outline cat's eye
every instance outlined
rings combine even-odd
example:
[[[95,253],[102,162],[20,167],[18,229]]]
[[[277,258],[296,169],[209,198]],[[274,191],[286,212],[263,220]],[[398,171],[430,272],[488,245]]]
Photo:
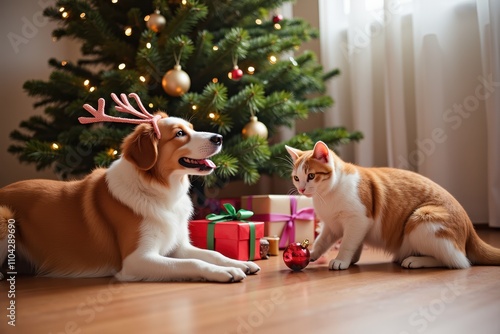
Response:
[[[307,176],[307,180],[310,181],[308,180],[313,180],[315,178],[315,174],[314,173],[309,173]]]
[[[296,175],[292,177],[294,178],[293,179],[298,182],[299,181],[299,177]]]

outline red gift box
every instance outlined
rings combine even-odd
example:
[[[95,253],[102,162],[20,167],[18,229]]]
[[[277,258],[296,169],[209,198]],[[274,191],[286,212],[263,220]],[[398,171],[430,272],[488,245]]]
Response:
[[[208,244],[209,232],[209,224],[214,224],[214,250],[230,258],[243,261],[260,259],[260,240],[264,235],[264,222],[224,221],[215,223],[208,220],[192,220],[189,224],[191,243],[198,248],[209,249]],[[255,240],[250,241],[250,225],[253,224],[255,231]],[[250,249],[250,242],[254,244],[253,257],[251,259]]]

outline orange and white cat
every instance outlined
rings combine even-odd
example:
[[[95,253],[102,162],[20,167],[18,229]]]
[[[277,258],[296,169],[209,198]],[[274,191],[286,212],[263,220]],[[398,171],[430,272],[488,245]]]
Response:
[[[453,196],[440,186],[424,176],[409,171],[391,168],[363,168],[343,161],[322,142],[317,142],[311,151],[302,151],[286,146],[287,150],[293,160],[294,166],[292,174],[293,182],[299,193],[312,198],[315,211],[324,224],[311,253],[311,261],[316,260],[324,253],[341,237],[342,241],[337,257],[329,262],[329,268],[335,270],[344,270],[359,260],[364,243],[382,249],[393,254],[395,261],[405,268],[439,267],[460,268],[467,268],[473,265],[500,265],[500,250],[485,243],[477,236],[471,221],[463,208]]]

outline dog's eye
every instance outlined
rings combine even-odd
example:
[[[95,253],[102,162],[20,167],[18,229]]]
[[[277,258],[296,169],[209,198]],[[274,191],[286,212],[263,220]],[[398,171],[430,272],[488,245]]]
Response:
[[[180,130],[176,133],[176,137],[181,137],[185,136],[185,132],[181,130]]]

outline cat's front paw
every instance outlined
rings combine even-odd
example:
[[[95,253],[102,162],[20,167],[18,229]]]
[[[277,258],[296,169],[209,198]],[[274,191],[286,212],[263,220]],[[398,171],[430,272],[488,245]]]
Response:
[[[331,260],[329,264],[329,269],[334,270],[344,270],[349,268],[350,264],[350,262],[343,261],[336,259],[332,260]]]
[[[314,262],[318,260],[318,259],[323,255],[318,252],[315,252],[313,249],[310,254],[310,262]]]

